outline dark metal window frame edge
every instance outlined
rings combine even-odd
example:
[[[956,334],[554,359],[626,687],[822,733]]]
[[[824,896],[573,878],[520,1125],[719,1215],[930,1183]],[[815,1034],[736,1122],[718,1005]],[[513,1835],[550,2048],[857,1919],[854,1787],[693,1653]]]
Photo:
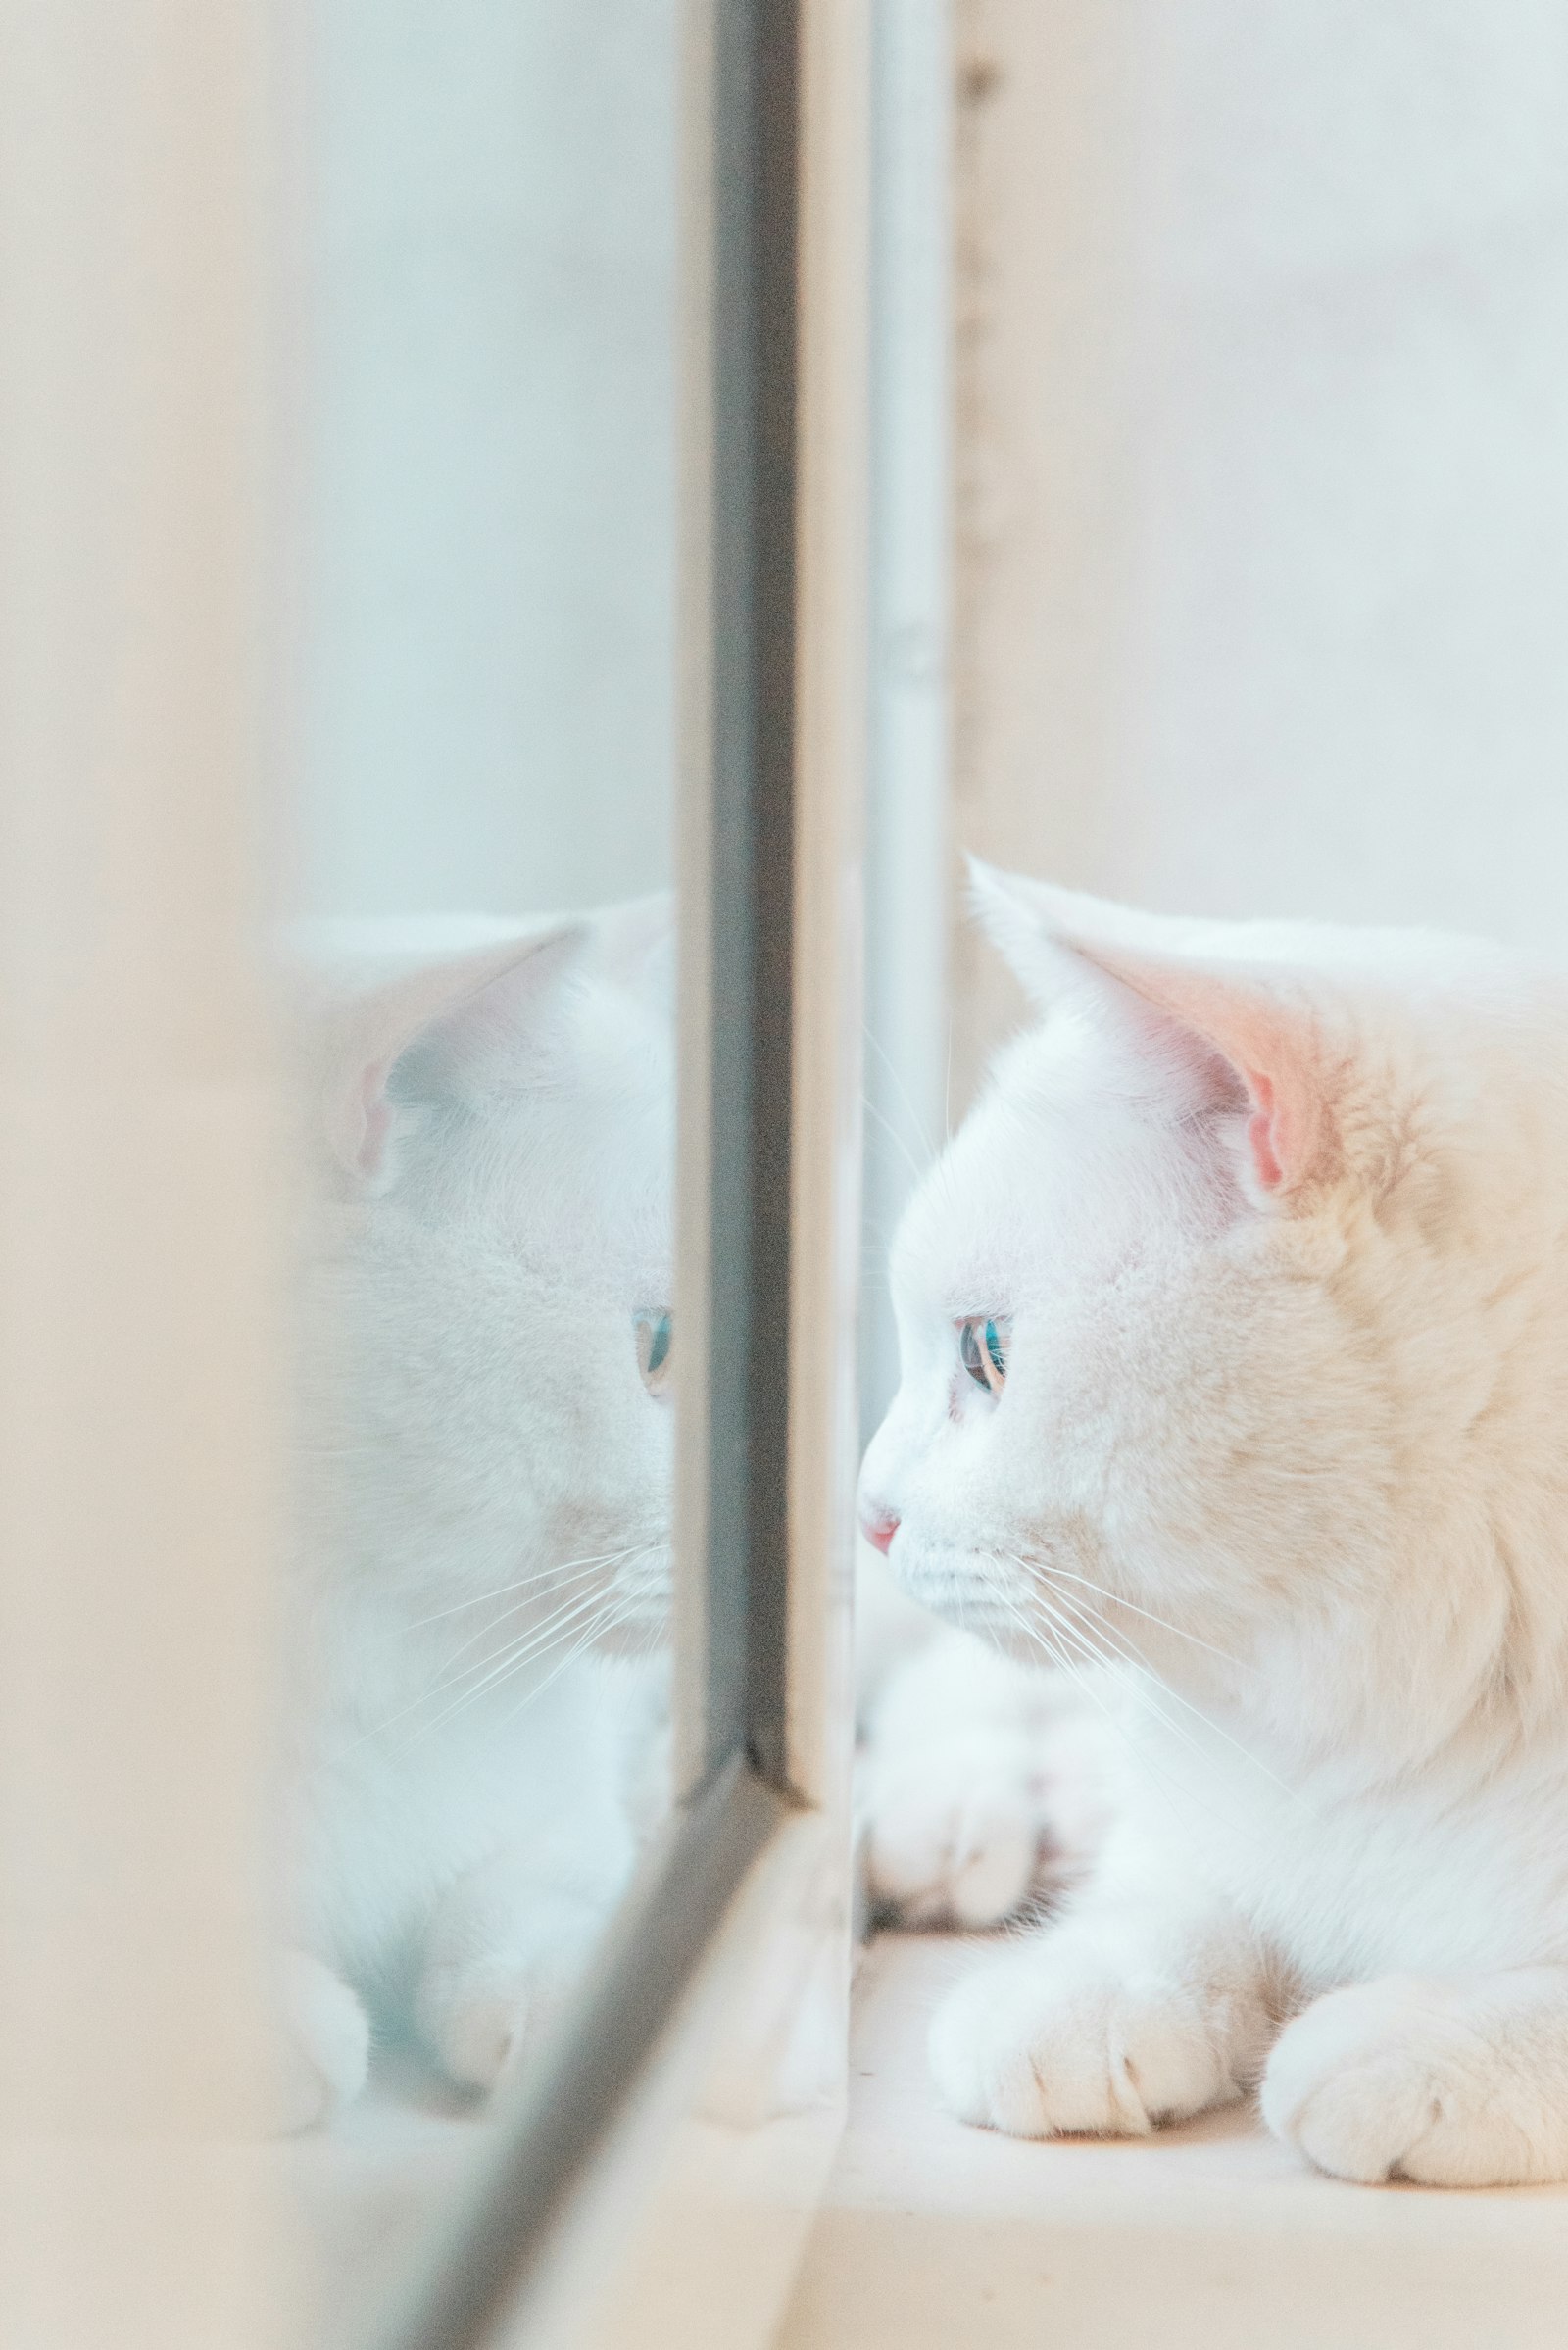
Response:
[[[793,1077],[796,648],[796,541],[800,122],[799,0],[713,0],[712,618],[710,1196],[712,1236],[708,1360],[708,1750],[704,1784],[673,1821],[659,1863],[627,1900],[469,2207],[394,2323],[379,2329],[376,2350],[479,2350],[524,2293],[558,2221],[646,2070],[745,1875],[792,1810],[786,1752],[789,1326]]]

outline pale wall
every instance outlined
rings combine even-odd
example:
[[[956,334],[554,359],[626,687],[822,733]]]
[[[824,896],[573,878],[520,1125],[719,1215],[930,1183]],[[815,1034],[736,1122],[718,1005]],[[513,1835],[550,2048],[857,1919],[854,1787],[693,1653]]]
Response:
[[[1568,15],[1545,0],[964,0],[960,10],[959,277],[956,802],[960,842],[1041,873],[1174,910],[1438,921],[1568,951]],[[956,1091],[1008,1003],[972,942],[958,940]]]

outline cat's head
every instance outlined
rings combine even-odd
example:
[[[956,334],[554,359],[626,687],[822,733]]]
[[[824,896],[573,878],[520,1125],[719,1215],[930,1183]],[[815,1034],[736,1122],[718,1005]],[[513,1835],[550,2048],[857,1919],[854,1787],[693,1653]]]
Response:
[[[519,1641],[549,1619],[552,1658],[579,1640],[602,1648],[637,1643],[657,1632],[668,1596],[673,1351],[670,1217],[673,1109],[669,906],[661,900],[521,931],[497,924],[369,926],[314,946],[318,978],[308,1021],[307,1095],[316,1170],[306,1251],[301,1416],[307,1543],[338,1583],[372,1587],[416,1619],[474,1604],[457,1632]]]
[[[1533,1578],[1549,1493],[1560,1505],[1568,1379],[1568,1025],[1560,994],[1494,949],[1432,935],[1165,920],[977,868],[975,890],[985,923],[1046,1016],[1000,1054],[983,1097],[911,1201],[892,1251],[903,1384],[862,1468],[861,1518],[914,1595],[1008,1645],[1086,1658],[1115,1641],[1175,1678],[1216,1649],[1245,1655],[1404,1640],[1408,1671],[1491,1672],[1539,1600]]]

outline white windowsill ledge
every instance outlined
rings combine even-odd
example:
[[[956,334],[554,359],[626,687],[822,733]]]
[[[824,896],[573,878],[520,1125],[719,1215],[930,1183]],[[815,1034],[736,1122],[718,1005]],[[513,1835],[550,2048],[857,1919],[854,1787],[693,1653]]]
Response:
[[[1022,2143],[959,2125],[937,2109],[924,2073],[925,2019],[942,1986],[980,1953],[942,1937],[891,1935],[872,1943],[858,1975],[849,2124],[825,2206],[815,2226],[777,2350],[1106,2350],[1150,2344],[1152,2350],[1560,2350],[1568,2340],[1568,2187],[1469,2192],[1350,2186],[1310,2173],[1239,2108],[1144,2141]]]

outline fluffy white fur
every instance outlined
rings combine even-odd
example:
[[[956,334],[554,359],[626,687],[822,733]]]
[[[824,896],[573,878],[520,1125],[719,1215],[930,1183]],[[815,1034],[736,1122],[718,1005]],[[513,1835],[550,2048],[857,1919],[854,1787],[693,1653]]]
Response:
[[[1473,2185],[1568,2178],[1568,992],[1500,951],[1449,937],[1158,920],[1033,883],[981,872],[982,910],[1047,1018],[1003,1053],[986,1094],[911,1205],[894,1248],[904,1385],[863,1467],[863,1507],[897,1526],[890,1562],[913,1594],[1017,1653],[1135,1659],[1112,1830],[1089,1883],[1058,1923],[960,1983],[933,2022],[936,2080],[961,2116],[1023,2134],[1140,2132],[1259,2086],[1268,2125],[1327,2172]],[[1011,1316],[1006,1386],[993,1396],[960,1367],[956,1324],[972,1314]]]
[[[590,923],[453,925],[314,937],[302,1065],[312,1177],[306,1199],[300,1375],[301,1534],[291,1615],[290,1731],[283,1852],[294,1949],[284,1973],[291,2040],[287,2121],[300,2127],[358,2090],[365,2077],[371,2027],[414,2034],[453,2082],[487,2088],[572,1976],[625,1879],[649,1787],[658,1693],[632,1660],[659,1637],[666,1606],[671,1432],[668,1402],[644,1387],[633,1317],[668,1306],[671,1100],[664,908],[639,906]]]
[[[1019,1663],[905,1602],[907,1623],[894,1615],[880,1558],[864,1549],[857,1578],[857,1656],[861,1740],[857,1791],[865,1890],[873,1918],[919,1928],[985,1929],[1055,1900],[1081,1877],[1103,1830],[1104,1728],[1101,1715],[1068,1675]]]

